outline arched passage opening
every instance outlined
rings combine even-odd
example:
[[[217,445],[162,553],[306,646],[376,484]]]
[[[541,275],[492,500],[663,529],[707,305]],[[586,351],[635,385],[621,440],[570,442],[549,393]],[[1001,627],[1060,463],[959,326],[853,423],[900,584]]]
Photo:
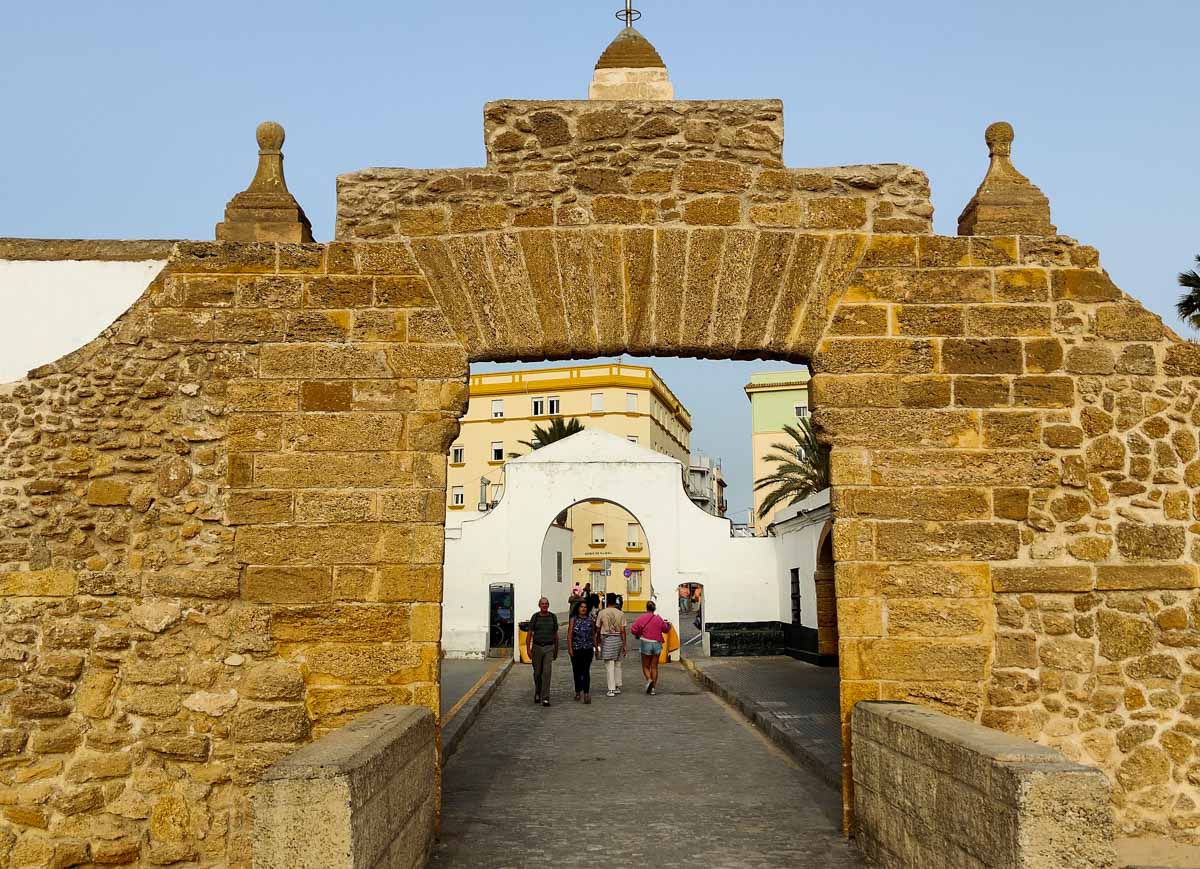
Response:
[[[569,560],[564,570],[571,588],[587,589],[601,597],[610,592],[617,595],[625,612],[645,612],[647,601],[655,598],[657,591],[654,587],[650,547],[645,529],[635,515],[619,503],[607,500],[588,498],[564,508],[548,530],[544,550],[558,531],[565,532],[570,542]]]

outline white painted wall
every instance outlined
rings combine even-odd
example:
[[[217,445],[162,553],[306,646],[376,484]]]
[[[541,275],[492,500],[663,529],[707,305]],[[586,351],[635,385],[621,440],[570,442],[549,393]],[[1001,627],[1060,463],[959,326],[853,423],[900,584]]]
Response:
[[[817,628],[816,596],[814,579],[819,545],[824,528],[831,518],[830,490],[826,489],[778,513],[774,520],[777,547],[780,605],[784,614],[782,621],[791,622],[790,569],[799,568],[801,600],[801,625]]]
[[[631,512],[644,528],[653,565],[654,592],[665,614],[674,614],[677,584],[687,581],[704,584],[706,621],[777,621],[790,619],[789,588],[780,589],[779,541],[771,538],[732,538],[730,520],[706,514],[689,500],[682,485],[682,466],[678,461],[599,430],[590,429],[506,464],[506,493],[496,509],[487,514],[463,515],[460,527],[447,530],[443,620],[443,648],[449,656],[477,654],[486,626],[459,602],[484,597],[488,585],[495,582],[513,583],[517,619],[523,620],[536,609],[546,530],[561,510],[586,499],[610,500]]]
[[[21,379],[32,369],[49,363],[90,343],[136,301],[165,264],[165,260],[126,262],[104,261],[0,261],[0,384]]]
[[[489,641],[489,586],[494,583],[510,583],[511,579],[501,576],[485,575],[481,572],[480,559],[465,558],[462,546],[462,526],[489,515],[471,511],[455,511],[447,517],[446,539],[447,551],[443,587],[443,648],[449,657],[474,658],[487,656]],[[521,598],[514,594],[514,621],[519,622],[528,619],[537,608],[537,598],[544,594],[551,600],[551,610],[564,617],[567,612],[570,589],[570,569],[572,546],[571,531],[553,526],[545,531],[541,545],[535,595],[532,607],[526,607]],[[562,553],[564,568],[563,584],[557,582],[557,553]],[[448,555],[453,548],[455,557]]]
[[[541,595],[549,598],[552,611],[562,616],[568,615],[568,599],[572,585],[571,571],[572,563],[572,531],[553,525],[546,533],[542,548],[541,567]],[[557,558],[562,558],[563,572],[562,583],[557,580]],[[517,621],[527,619],[534,611],[525,612],[518,610]]]

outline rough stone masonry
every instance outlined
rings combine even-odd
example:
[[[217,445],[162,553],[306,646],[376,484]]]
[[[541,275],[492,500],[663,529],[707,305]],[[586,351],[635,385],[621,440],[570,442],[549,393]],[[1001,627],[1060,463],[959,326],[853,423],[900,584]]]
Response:
[[[933,236],[926,175],[897,164],[792,170],[783,165],[780,102],[504,102],[485,107],[486,167],[460,170],[369,170],[339,177],[337,240],[327,244],[238,241],[180,243],[146,294],[95,342],[0,392],[0,867],[120,863],[248,866],[251,786],[270,763],[380,704],[437,705],[446,450],[465,408],[468,362],[642,354],[774,359],[812,364],[819,423],[833,450],[843,720],[858,700],[909,700],[1040,741],[1108,772],[1119,831],[1200,842],[1200,595],[1196,594],[1200,507],[1200,347],[1181,341],[1107,278],[1094,250],[1055,234],[1045,197],[1011,165],[1012,128],[989,129],[990,168],[955,237]],[[278,240],[296,206],[281,199],[227,211],[225,234]],[[265,214],[263,233],[228,225]]]

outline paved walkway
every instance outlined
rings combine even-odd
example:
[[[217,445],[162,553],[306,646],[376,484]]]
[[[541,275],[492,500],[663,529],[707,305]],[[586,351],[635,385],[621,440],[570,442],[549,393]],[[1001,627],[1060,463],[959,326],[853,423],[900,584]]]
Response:
[[[454,659],[446,658],[441,661],[441,711],[443,717],[463,699],[471,689],[475,687],[481,678],[497,665],[497,659],[492,658],[468,659]]]
[[[759,657],[713,658],[688,656],[688,665],[698,671],[701,681],[737,708],[776,742],[835,789],[841,787],[842,763],[838,669],[831,667],[820,667],[787,657]]]
[[[662,667],[658,696],[645,696],[637,659],[631,655],[624,664],[625,694],[611,699],[603,695],[603,665],[593,665],[593,704],[574,703],[569,662],[564,653],[556,664],[551,709],[533,706],[530,667],[514,667],[444,770],[441,839],[432,862],[433,867],[549,867],[582,866],[712,867],[844,869],[863,865],[855,850],[840,837],[840,797],[756,732],[740,715],[695,683],[678,663]]]

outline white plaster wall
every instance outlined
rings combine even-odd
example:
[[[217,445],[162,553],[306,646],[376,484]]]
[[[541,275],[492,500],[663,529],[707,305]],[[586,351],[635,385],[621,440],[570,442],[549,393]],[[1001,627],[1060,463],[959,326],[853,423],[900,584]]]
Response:
[[[0,383],[22,379],[32,369],[49,363],[88,344],[134,303],[165,264],[165,259],[130,262],[102,261],[0,261]]]
[[[549,598],[552,611],[561,615],[568,615],[568,599],[572,585],[571,575],[572,555],[572,534],[570,530],[552,525],[546,532],[542,548],[541,567],[541,594]],[[563,566],[563,575],[562,582],[557,581],[557,558],[561,554]],[[528,612],[518,611],[517,616],[518,621],[526,619],[533,614],[533,609]]]
[[[470,557],[471,553],[462,546],[462,526],[490,515],[472,511],[453,511],[453,521],[447,516],[446,549],[443,588],[443,651],[449,658],[475,658],[487,656],[489,641],[489,585],[513,582],[509,577],[483,573],[483,559]],[[535,596],[529,608],[514,593],[514,620],[518,622],[528,619],[537,608],[537,598],[544,594],[550,599],[552,611],[565,616],[568,606],[567,599],[570,593],[571,531],[554,526],[545,532],[541,546]],[[564,560],[564,578],[561,584],[557,582],[556,555],[560,551]],[[478,542],[478,535],[471,535],[471,542]]]
[[[510,582],[514,585],[515,607],[519,620],[535,611],[541,588],[543,545],[547,528],[562,509],[589,498],[616,502],[635,516],[645,531],[653,567],[654,594],[668,616],[673,616],[677,584],[687,581],[704,584],[706,622],[790,620],[790,602],[781,607],[788,594],[780,591],[778,541],[770,538],[732,538],[730,521],[704,513],[687,498],[682,483],[682,466],[677,461],[598,430],[588,430],[506,464],[506,492],[500,504],[491,513],[462,520],[460,528],[448,531],[443,619],[443,647],[448,655],[471,652],[471,637],[479,635],[485,627],[457,602],[483,597],[490,582]]]
[[[830,505],[830,490],[827,489],[810,497],[799,504],[782,511],[775,518],[776,534],[777,560],[782,621],[791,623],[791,604],[790,569],[799,568],[801,600],[801,625],[817,628],[815,576],[818,547],[823,529],[832,516]]]

